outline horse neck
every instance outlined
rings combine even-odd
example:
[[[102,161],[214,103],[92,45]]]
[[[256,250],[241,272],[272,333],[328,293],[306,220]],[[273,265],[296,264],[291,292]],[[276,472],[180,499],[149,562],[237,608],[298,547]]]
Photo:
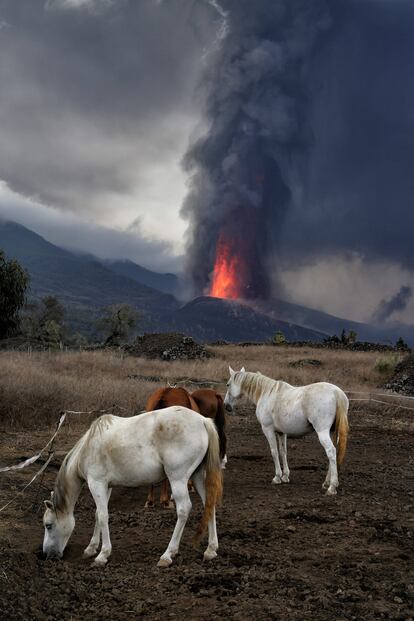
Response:
[[[265,393],[279,386],[279,382],[258,373],[252,373],[246,372],[241,377],[241,382],[240,386],[242,391],[247,397],[251,401],[256,404],[263,395]]]
[[[78,499],[82,485],[82,480],[79,475],[78,464],[79,455],[77,451],[72,450],[66,457],[63,462],[58,474],[54,490],[53,501],[56,511],[64,513],[73,513],[74,507]]]

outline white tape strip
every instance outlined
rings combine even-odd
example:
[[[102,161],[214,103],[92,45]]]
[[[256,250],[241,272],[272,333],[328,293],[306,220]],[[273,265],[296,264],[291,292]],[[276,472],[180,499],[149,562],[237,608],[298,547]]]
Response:
[[[35,480],[47,467],[54,455],[53,453],[52,453],[42,467],[32,478],[26,486],[21,490],[8,502],[2,507],[0,508],[0,512],[1,512],[5,509],[11,504],[21,495],[25,492],[25,491]]]
[[[19,470],[24,468],[36,462],[40,457],[53,442],[61,427],[66,417],[66,413],[62,413],[59,420],[58,425],[55,432],[52,436],[47,443],[39,453],[33,456],[18,464],[12,466],[0,468],[0,472],[4,472],[14,470]]]

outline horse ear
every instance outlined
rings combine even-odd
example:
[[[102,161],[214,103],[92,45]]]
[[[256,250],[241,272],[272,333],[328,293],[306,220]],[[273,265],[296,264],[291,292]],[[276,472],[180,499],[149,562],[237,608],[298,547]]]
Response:
[[[229,366],[229,370],[230,376],[232,376],[236,373],[235,372],[232,368],[233,367]]]
[[[51,510],[52,512],[54,509],[52,501],[48,500],[45,500],[44,503],[47,509]]]
[[[245,372],[245,367],[243,366],[240,371],[241,372]]]

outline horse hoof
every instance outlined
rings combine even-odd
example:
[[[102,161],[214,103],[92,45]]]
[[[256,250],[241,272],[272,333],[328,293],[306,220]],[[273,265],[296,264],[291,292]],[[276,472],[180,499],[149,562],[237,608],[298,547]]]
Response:
[[[161,558],[160,559],[157,564],[157,567],[163,568],[167,568],[168,567],[172,564],[172,560],[171,559],[167,559]]]
[[[326,495],[332,496],[330,495],[336,495],[337,493],[336,488],[334,487],[329,487],[327,490]]]
[[[170,500],[162,503],[161,504],[162,509],[170,510],[174,510],[175,509],[175,505],[173,501]]]
[[[147,501],[144,506],[144,508],[149,509],[151,509],[155,507],[154,503],[150,501]]]
[[[322,489],[328,489],[329,485],[329,483],[325,482],[323,482],[322,487]]]
[[[86,558],[90,558],[96,555],[97,554],[97,550],[95,549],[90,549],[86,548],[83,553],[83,557]]]
[[[99,558],[99,556],[93,561],[92,566],[97,567],[102,567],[106,565],[107,561],[107,559],[105,558]]]
[[[213,550],[207,550],[204,552],[203,559],[203,560],[208,561],[212,560],[217,557],[217,552]]]
[[[272,484],[277,485],[281,484],[282,481],[280,477],[276,477],[276,475],[272,480]]]
[[[290,481],[289,476],[287,475],[283,475],[282,478],[282,482],[285,483],[289,483]]]

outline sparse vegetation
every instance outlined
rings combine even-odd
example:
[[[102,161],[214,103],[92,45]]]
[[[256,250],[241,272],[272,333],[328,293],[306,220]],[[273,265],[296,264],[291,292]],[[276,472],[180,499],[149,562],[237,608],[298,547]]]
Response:
[[[127,304],[119,304],[107,307],[104,311],[104,317],[100,320],[99,325],[107,334],[105,344],[111,346],[118,346],[127,341],[132,331],[138,322],[139,314],[134,308]]]
[[[376,359],[375,368],[379,373],[386,375],[387,374],[391,375],[394,372],[397,365],[402,359],[400,354],[396,353],[391,353],[380,357]]]
[[[277,331],[274,335],[272,339],[273,344],[276,345],[281,345],[286,343],[286,338],[283,332],[281,331]]]

